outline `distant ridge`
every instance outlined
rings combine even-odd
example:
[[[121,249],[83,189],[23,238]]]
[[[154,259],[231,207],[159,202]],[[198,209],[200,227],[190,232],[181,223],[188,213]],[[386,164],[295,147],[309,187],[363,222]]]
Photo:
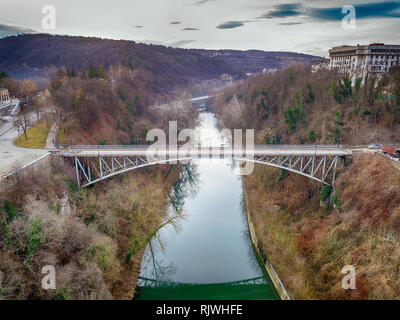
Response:
[[[279,69],[287,67],[295,63],[302,63],[306,65],[311,65],[319,62],[323,59],[322,57],[299,53],[292,52],[276,51],[246,50],[247,51],[233,50],[206,50],[198,49],[193,51],[202,55],[218,59],[227,63],[234,67],[239,69],[247,73],[258,73],[262,72],[264,68],[269,69]]]
[[[185,49],[174,48],[157,45],[138,44],[132,41],[103,39],[92,37],[63,36],[44,34],[26,34],[0,39],[0,70],[4,71],[11,76],[20,79],[26,77],[40,77],[47,76],[55,70],[61,67],[68,68],[74,68],[78,71],[89,69],[90,65],[107,66],[119,63],[136,71],[136,69],[155,74],[160,78],[164,78],[170,86],[183,84],[192,79],[206,79],[215,78],[227,73],[239,78],[244,74],[225,62],[213,59]]]
[[[91,64],[106,66],[120,63],[132,69],[138,69],[157,74],[159,78],[166,80],[171,87],[187,83],[187,81],[217,78],[224,74],[229,74],[236,78],[244,77],[244,73],[262,72],[264,68],[279,69],[297,62],[303,63],[307,65],[320,61],[321,57],[289,52],[266,52],[258,50],[241,51],[237,50],[211,50],[172,48],[159,45],[143,44],[125,40],[114,40],[91,37],[63,36],[44,34],[26,34],[0,39],[0,69],[15,78],[38,77],[47,77],[60,67],[69,68],[74,68],[78,71],[83,70],[88,70]]]

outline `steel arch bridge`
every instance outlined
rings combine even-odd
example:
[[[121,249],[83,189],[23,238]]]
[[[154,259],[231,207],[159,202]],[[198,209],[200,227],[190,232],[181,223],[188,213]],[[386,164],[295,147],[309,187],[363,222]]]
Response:
[[[229,147],[212,147],[208,148],[190,147],[166,147],[151,151],[148,146],[78,146],[70,147],[64,151],[53,152],[52,154],[71,159],[75,168],[77,185],[85,187],[120,174],[144,167],[161,164],[174,163],[199,159],[213,159],[217,158],[224,159],[230,159],[240,162],[250,162],[284,169],[302,175],[330,186],[334,184],[338,159],[352,154],[350,150],[337,146],[329,146],[325,145],[313,146],[276,145],[272,146],[255,146],[247,149],[241,146]]]

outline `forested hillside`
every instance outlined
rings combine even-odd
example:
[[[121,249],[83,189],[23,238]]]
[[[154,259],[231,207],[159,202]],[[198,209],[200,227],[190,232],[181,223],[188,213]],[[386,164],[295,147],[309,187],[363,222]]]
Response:
[[[139,44],[132,41],[103,39],[91,37],[55,36],[46,34],[37,34],[35,35],[21,35],[0,39],[0,69],[13,77],[19,78],[28,77],[41,77],[51,75],[59,68],[73,68],[77,71],[88,70],[90,65],[103,66],[106,70],[108,66],[117,64],[135,70],[142,70],[146,73],[152,73],[153,82],[160,90],[172,88],[177,85],[182,85],[193,79],[211,79],[227,73],[237,77],[243,75],[240,71],[222,61],[209,58],[188,50],[154,45]]]
[[[279,69],[297,62],[308,65],[322,61],[321,57],[291,52],[267,52],[256,50],[241,51],[237,50],[212,50],[184,49],[137,43],[131,41],[81,37],[63,36],[56,36],[45,34],[15,36],[0,39],[0,70],[5,71],[11,76],[16,78],[39,77],[53,75],[56,69],[61,67],[68,68],[74,68],[78,71],[89,68],[91,64],[100,65],[106,68],[110,65],[118,64],[135,69],[144,70],[154,74],[157,85],[161,88],[170,88],[175,85],[185,84],[186,81],[196,79],[210,79],[218,77],[223,74],[229,74],[236,78],[240,78],[246,73],[261,73],[264,68],[273,69]]]
[[[178,187],[172,188],[175,183],[182,183],[181,166],[164,165],[119,176],[84,190],[78,188],[71,164],[63,160],[49,158],[0,182],[0,299],[132,299],[144,249],[163,223],[169,200],[174,201],[175,193],[171,194],[170,190],[182,190]],[[135,66],[129,58],[124,62],[106,65],[77,59],[82,69],[71,66],[57,69],[48,86],[49,93],[47,103],[38,109],[34,99],[38,91],[32,80],[21,81],[9,77],[4,73],[0,73],[0,84],[10,89],[12,95],[29,96],[29,107],[35,110],[46,121],[56,124],[58,131],[57,140],[59,144],[144,144],[147,131],[152,128],[162,128],[167,132],[168,120],[178,120],[179,127],[192,127],[198,114],[195,108],[171,92],[175,85],[188,85],[183,80],[192,79],[193,74],[187,74],[183,65],[197,67],[195,62],[173,63],[171,58],[159,53],[165,64],[165,69],[151,69],[152,65]],[[41,286],[41,267],[49,264],[56,267],[57,273],[57,290],[44,290]],[[200,69],[207,65],[202,65],[203,58],[197,55],[188,55],[196,60]],[[203,68],[201,76],[208,78],[211,74]],[[221,70],[214,68],[211,73],[218,75]],[[175,218],[179,218],[179,206],[177,205]],[[33,56],[41,54],[31,48]],[[22,112],[29,111],[25,105]],[[85,39],[87,45],[91,40]]]
[[[196,109],[182,97],[160,94],[158,89],[151,81],[152,74],[147,75],[143,72],[125,67],[114,66],[106,73],[102,67],[91,67],[88,72],[73,73],[69,70],[59,69],[50,84],[49,89],[52,103],[54,107],[55,120],[59,129],[58,144],[145,144],[147,131],[153,128],[161,128],[168,133],[168,120],[177,120],[179,128],[192,127],[197,115]],[[110,79],[113,73],[115,78]]]
[[[226,91],[224,95],[218,98],[215,105],[215,110],[227,127],[242,128],[252,128],[256,129],[257,142],[271,144],[285,143],[290,144],[366,144],[374,142],[389,143],[398,143],[400,139],[400,68],[392,68],[391,72],[380,82],[371,77],[362,86],[361,79],[357,80],[353,86],[348,78],[342,77],[335,71],[323,71],[312,74],[310,68],[302,65],[297,65],[272,74],[256,76]]]
[[[251,215],[262,249],[276,270],[291,298],[300,299],[398,299],[400,295],[398,262],[400,237],[399,232],[400,173],[394,162],[380,155],[367,154],[341,159],[334,188],[321,184],[298,174],[262,165],[256,165],[253,174],[243,177],[243,184],[247,197],[246,205]],[[215,110],[225,126],[232,128],[255,128],[257,144],[302,144],[326,143],[355,144],[376,142],[399,143],[400,113],[400,82],[399,69],[393,68],[387,77],[379,81],[370,77],[364,85],[358,80],[352,86],[350,81],[334,72],[323,71],[313,75],[308,68],[297,66],[269,75],[255,77],[225,92],[216,102]],[[347,265],[354,266],[356,273],[356,290],[344,290],[340,284],[344,275],[340,270]]]
[[[250,50],[243,51],[239,50],[202,50],[198,49],[193,51],[202,55],[223,61],[247,73],[262,73],[264,68],[269,69],[281,69],[297,63],[302,63],[305,65],[315,64],[323,61],[323,58],[316,56],[299,53],[291,52],[270,51]]]

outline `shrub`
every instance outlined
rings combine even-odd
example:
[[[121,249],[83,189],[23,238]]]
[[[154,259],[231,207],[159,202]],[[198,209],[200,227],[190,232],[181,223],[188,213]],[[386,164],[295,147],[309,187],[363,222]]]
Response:
[[[29,227],[26,233],[27,239],[27,246],[25,258],[24,262],[28,264],[30,263],[36,251],[44,240],[44,238],[42,234],[42,227],[41,222],[38,218],[34,218],[36,219],[31,220],[29,226]]]
[[[307,140],[309,140],[311,142],[315,142],[316,140],[315,134],[314,130],[309,130],[307,134]]]
[[[306,102],[309,103],[313,103],[315,99],[315,95],[313,91],[312,90],[311,86],[309,82],[307,82],[307,91]]]
[[[337,125],[343,125],[342,116],[341,118],[341,113],[338,111],[334,111],[334,123]]]
[[[341,132],[339,128],[335,128],[333,132],[333,139],[335,143],[340,142],[341,134]]]
[[[282,180],[286,177],[289,176],[289,171],[288,171],[285,169],[281,169],[280,172],[279,177],[278,175],[277,180],[278,182]]]
[[[335,81],[331,81],[331,91],[333,95],[335,101],[340,104],[342,103],[348,98],[352,96],[352,86],[351,79],[346,76],[337,82]]]
[[[9,222],[11,222],[16,217],[18,213],[17,209],[17,205],[14,203],[10,202],[6,200],[3,208],[5,212],[7,215],[6,221]]]
[[[320,200],[324,202],[328,200],[330,195],[331,195],[332,189],[333,188],[327,185],[323,184],[320,193]]]
[[[342,206],[342,202],[339,197],[337,193],[335,191],[331,197],[331,201],[334,207],[336,208],[340,208]]]
[[[400,83],[398,83],[394,91],[394,92],[396,96],[396,106],[400,106]]]
[[[285,111],[285,121],[289,128],[292,130],[296,129],[298,120],[299,120],[301,116],[301,112],[299,107],[297,105],[293,107],[288,107]]]

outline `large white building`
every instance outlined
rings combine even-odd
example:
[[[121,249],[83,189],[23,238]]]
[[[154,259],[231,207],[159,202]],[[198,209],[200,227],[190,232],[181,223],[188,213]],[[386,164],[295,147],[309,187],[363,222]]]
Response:
[[[9,94],[8,89],[4,88],[0,88],[0,104],[7,103],[9,102]]]
[[[340,73],[347,74],[354,80],[356,78],[360,78],[364,79],[368,74],[375,77],[380,77],[389,71],[391,67],[400,65],[400,45],[386,45],[382,43],[373,43],[369,45],[343,46],[335,47],[329,50],[330,56],[330,60],[329,69],[337,68]]]
[[[10,98],[9,94],[8,89],[4,88],[0,88],[0,119],[8,121],[11,121],[13,116],[14,116],[19,112],[20,108],[20,103],[18,99],[14,98]]]

